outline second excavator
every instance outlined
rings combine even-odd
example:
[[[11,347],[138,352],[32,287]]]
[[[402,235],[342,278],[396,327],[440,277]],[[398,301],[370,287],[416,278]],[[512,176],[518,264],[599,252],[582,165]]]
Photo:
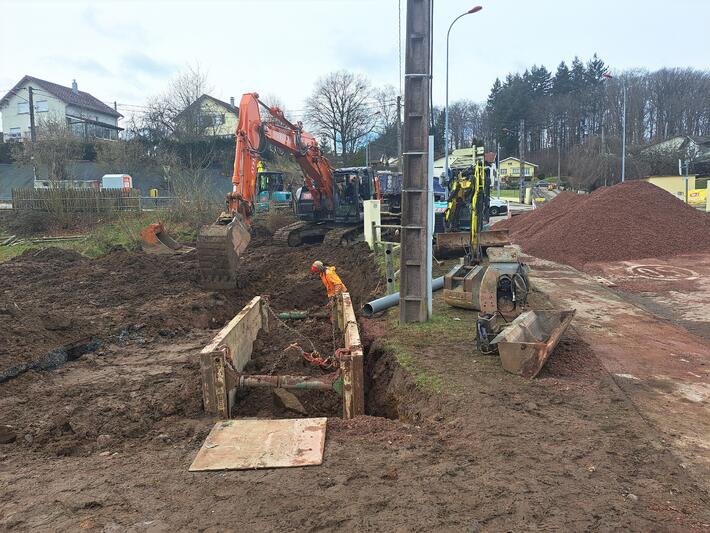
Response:
[[[255,209],[259,163],[269,145],[273,145],[294,157],[303,172],[304,184],[296,193],[296,216],[301,220],[278,231],[274,236],[274,241],[294,246],[309,238],[345,240],[362,218],[362,201],[371,197],[373,186],[369,170],[361,168],[334,169],[321,151],[316,137],[304,131],[302,123],[289,121],[279,107],[270,107],[260,100],[258,93],[246,93],[241,97],[237,130],[232,192],[226,195],[226,209],[213,224],[201,227],[197,242],[200,284],[207,289],[231,289],[240,286],[238,271],[240,257],[250,242],[249,226]],[[350,227],[336,228],[336,224],[350,224]],[[267,118],[262,120],[262,111]]]

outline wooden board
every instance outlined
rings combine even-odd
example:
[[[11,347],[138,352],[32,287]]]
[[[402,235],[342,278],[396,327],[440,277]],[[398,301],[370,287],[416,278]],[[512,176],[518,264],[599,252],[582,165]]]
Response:
[[[326,418],[305,418],[301,419],[257,420],[228,420],[217,422],[211,431],[188,471],[232,470],[304,466],[322,464],[326,429]]]

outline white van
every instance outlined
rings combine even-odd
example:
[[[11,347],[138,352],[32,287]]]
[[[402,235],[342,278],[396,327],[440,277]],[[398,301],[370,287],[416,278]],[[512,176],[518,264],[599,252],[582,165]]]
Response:
[[[132,179],[131,175],[123,174],[105,174],[101,179],[101,189],[133,189]]]

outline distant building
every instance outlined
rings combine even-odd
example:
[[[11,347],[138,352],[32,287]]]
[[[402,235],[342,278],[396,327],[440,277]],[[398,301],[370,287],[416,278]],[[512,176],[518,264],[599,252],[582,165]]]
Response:
[[[503,179],[520,178],[520,159],[513,157],[509,157],[500,161],[500,177]],[[527,178],[533,178],[539,165],[526,161],[524,163],[524,176]]]
[[[668,175],[664,176],[651,176],[644,180],[666,191],[680,199],[685,200],[686,185],[684,176],[672,175]],[[696,190],[696,175],[689,175],[688,180],[688,192]]]
[[[117,139],[122,128],[118,127],[117,121],[122,115],[87,92],[79,91],[75,79],[71,87],[67,87],[26,75],[0,100],[0,112],[2,116],[3,137],[5,141],[20,141],[30,137],[29,87],[33,87],[34,97],[35,126],[39,129],[45,121],[65,121],[69,128],[78,136],[90,138]]]
[[[179,132],[202,136],[228,137],[235,135],[239,116],[239,108],[234,105],[234,98],[230,98],[229,104],[204,93],[197,100],[176,116],[175,121]]]
[[[677,167],[678,159],[691,160],[691,170],[703,174],[710,174],[710,137],[686,136],[677,136],[649,146],[640,151],[639,157],[651,164],[651,172],[661,174],[665,172],[674,172]]]
[[[472,147],[467,148],[454,149],[449,156],[449,169],[461,170],[473,166],[476,148]],[[434,161],[434,176],[438,177],[442,175],[444,171],[445,162],[445,158],[443,157]],[[493,163],[495,160],[495,154],[492,152],[486,152],[484,156],[487,164]]]

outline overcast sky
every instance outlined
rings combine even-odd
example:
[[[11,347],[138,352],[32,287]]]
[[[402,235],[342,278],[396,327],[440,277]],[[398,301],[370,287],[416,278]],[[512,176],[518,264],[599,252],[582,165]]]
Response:
[[[220,1],[154,0],[37,1],[33,0],[0,0],[3,16],[0,50],[0,89],[4,95],[25,73],[68,86],[76,78],[80,88],[107,102],[117,101],[124,115],[166,87],[171,77],[190,64],[199,64],[208,74],[213,96],[226,100],[251,91],[279,96],[294,118],[301,118],[304,101],[318,78],[339,68],[365,73],[375,85],[390,84],[398,87],[398,0],[224,0]],[[434,103],[444,103],[446,29],[455,17],[479,2],[485,9],[456,22],[451,35],[450,98],[484,101],[495,78],[542,63],[553,71],[561,60],[570,61],[577,54],[585,61],[595,52],[614,69],[639,68],[654,69],[666,66],[708,68],[710,60],[710,0],[435,0]],[[406,0],[402,0],[402,32]]]

